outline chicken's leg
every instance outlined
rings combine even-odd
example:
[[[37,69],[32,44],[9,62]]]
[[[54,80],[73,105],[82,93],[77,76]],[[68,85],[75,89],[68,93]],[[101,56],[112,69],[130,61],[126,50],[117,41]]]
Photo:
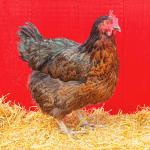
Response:
[[[78,133],[82,133],[82,134],[86,132],[82,131],[74,131],[68,128],[67,127],[63,121],[61,120],[56,120],[62,132],[66,133],[68,135],[74,135]]]
[[[88,121],[84,119],[83,115],[81,114],[80,110],[77,110],[76,113],[79,118],[80,122],[81,120],[81,125],[79,126],[84,127],[88,126],[94,128],[94,127],[98,127],[99,125],[89,123]]]
[[[80,121],[81,123],[82,121],[81,126],[81,127],[85,126],[89,126],[87,125],[89,124],[87,120],[84,120],[84,118],[79,109],[78,111],[77,109],[76,113]]]
[[[65,123],[61,120],[57,120],[57,122],[62,132],[67,133],[65,134],[70,134],[70,129],[66,127]]]

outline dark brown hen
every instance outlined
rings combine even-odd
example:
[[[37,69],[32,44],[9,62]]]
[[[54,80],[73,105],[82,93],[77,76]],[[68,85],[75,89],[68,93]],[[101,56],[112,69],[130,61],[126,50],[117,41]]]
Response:
[[[89,37],[87,41],[83,44],[79,44],[73,41],[64,38],[50,39],[45,39],[41,36],[36,28],[30,23],[29,23],[22,27],[19,32],[20,40],[20,45],[19,49],[20,55],[22,59],[28,62],[33,71],[30,77],[29,83],[29,87],[32,95],[35,100],[40,107],[42,111],[56,118],[62,130],[67,133],[71,133],[65,125],[62,120],[64,116],[87,105],[92,104],[100,103],[105,101],[109,99],[113,94],[116,86],[118,75],[118,59],[114,35],[116,30],[120,30],[118,23],[118,20],[111,11],[108,16],[104,16],[97,19],[93,26]],[[79,115],[80,119],[81,117],[80,113]]]

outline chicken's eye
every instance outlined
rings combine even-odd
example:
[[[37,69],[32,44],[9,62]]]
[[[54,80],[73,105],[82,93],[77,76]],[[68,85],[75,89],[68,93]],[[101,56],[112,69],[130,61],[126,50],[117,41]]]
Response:
[[[106,23],[108,24],[112,24],[113,23],[112,18],[111,20],[107,20]]]

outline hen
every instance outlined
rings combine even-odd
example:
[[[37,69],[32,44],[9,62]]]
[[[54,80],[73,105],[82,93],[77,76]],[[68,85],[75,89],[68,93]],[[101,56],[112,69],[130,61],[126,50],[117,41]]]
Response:
[[[78,110],[86,105],[92,104],[101,103],[109,99],[113,94],[116,86],[118,75],[118,58],[116,48],[115,37],[115,32],[120,30],[118,23],[118,19],[111,10],[107,16],[103,16],[97,19],[93,25],[89,38],[82,44],[80,44],[71,40],[64,38],[47,39],[43,38],[34,25],[30,23],[28,23],[20,28],[19,33],[20,40],[19,45],[19,51],[21,58],[29,64],[33,71],[30,77],[29,82],[29,88],[33,97],[43,112],[55,117],[61,129],[66,133],[70,134],[71,132],[65,125],[63,121],[64,116],[70,113],[74,110]],[[79,118],[82,118],[81,114],[78,112]]]

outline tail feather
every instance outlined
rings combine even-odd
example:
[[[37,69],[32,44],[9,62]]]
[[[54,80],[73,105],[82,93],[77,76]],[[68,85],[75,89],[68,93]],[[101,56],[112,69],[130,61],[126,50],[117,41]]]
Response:
[[[47,40],[43,38],[37,29],[34,25],[30,23],[26,23],[25,25],[20,27],[20,29],[18,33],[20,39],[18,48],[20,56],[22,59],[22,60],[26,61],[33,70],[41,70],[42,68],[49,59],[51,56],[51,43],[49,42],[47,42]]]
[[[20,26],[20,32],[19,33],[20,37],[25,38],[31,38],[35,39],[35,38],[32,31],[28,28],[26,26],[22,26],[21,28]]]
[[[31,38],[35,40],[35,41],[39,41],[43,40],[43,38],[36,27],[31,23],[26,23],[25,25],[20,27],[19,36],[24,39],[29,38]]]
[[[25,61],[29,62],[30,60],[31,51],[34,52],[32,51],[36,51],[37,43],[43,40],[43,38],[36,27],[31,23],[25,23],[25,25],[20,27],[20,30],[18,31],[19,39],[20,37],[19,46],[18,50],[19,48],[20,57]]]

